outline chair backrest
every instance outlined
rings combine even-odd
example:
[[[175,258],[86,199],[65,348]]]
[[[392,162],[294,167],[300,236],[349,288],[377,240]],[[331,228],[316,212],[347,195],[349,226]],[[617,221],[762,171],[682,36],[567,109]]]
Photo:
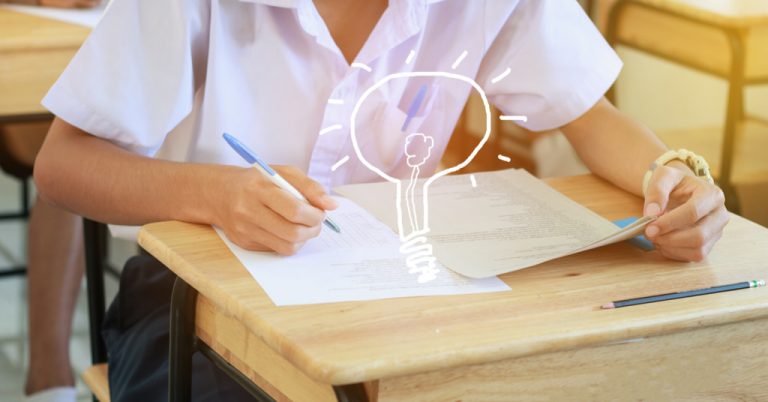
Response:
[[[0,168],[7,173],[22,180],[28,179],[32,174],[32,166],[24,163],[18,159],[14,153],[10,150],[6,128],[0,125]]]

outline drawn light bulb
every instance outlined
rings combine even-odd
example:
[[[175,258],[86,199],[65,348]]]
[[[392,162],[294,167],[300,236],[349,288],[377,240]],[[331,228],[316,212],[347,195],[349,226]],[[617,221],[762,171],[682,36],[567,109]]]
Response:
[[[396,185],[396,203],[398,232],[401,240],[400,252],[406,256],[406,265],[410,273],[418,274],[417,282],[422,283],[434,280],[438,272],[432,246],[429,242],[427,236],[430,230],[428,207],[428,190],[430,185],[439,178],[462,168],[469,164],[489,138],[491,129],[490,120],[491,116],[489,104],[484,91],[475,81],[468,77],[454,73],[440,72],[402,72],[387,75],[365,91],[358,100],[351,114],[350,133],[355,154],[364,166],[382,178]],[[407,158],[406,163],[411,168],[410,177],[405,180],[398,179],[369,161],[361,150],[356,121],[360,109],[370,95],[392,80],[414,78],[416,77],[448,79],[458,80],[470,85],[478,92],[485,108],[485,131],[467,158],[456,165],[434,173],[421,183],[421,198],[417,192],[421,168],[429,158],[435,145],[434,138],[428,134],[416,132],[406,135],[403,152]],[[402,131],[406,131],[424,99],[427,88],[421,85],[408,110],[407,117],[402,127]],[[405,214],[402,212],[405,205]]]

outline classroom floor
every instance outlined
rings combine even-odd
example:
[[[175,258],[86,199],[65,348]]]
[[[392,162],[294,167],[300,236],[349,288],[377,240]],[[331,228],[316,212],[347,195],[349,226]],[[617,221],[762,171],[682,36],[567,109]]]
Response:
[[[22,401],[27,361],[26,277],[22,276],[0,278],[0,401],[7,402]],[[90,348],[88,328],[87,304],[84,289],[80,291],[73,326],[73,334],[70,344],[70,352],[73,366],[78,382],[79,401],[90,401],[90,395],[79,377],[81,372],[90,365]],[[19,265],[25,263],[25,251],[26,225],[19,221],[0,221],[0,270],[13,265]],[[18,209],[20,194],[19,183],[0,172],[0,212],[11,212]],[[128,242],[113,242],[110,246],[110,259],[115,267],[121,267],[123,261],[133,253],[135,246]],[[117,291],[117,279],[106,274],[105,284],[108,303],[112,299]]]

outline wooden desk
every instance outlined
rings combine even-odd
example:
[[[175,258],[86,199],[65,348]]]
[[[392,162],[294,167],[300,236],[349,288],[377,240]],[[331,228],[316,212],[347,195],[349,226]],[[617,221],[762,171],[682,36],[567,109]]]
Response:
[[[0,8],[0,122],[25,121],[40,119],[50,119],[51,115],[39,103],[61,73],[91,30],[84,27],[16,12]]]
[[[276,308],[210,227],[176,222],[163,222],[144,226],[139,237],[139,243],[198,291],[195,330],[202,341],[278,400],[333,401],[332,384],[362,383],[373,401],[480,400],[484,401],[671,400],[724,400],[731,395],[740,400],[768,400],[768,300],[768,287],[613,310],[599,310],[606,301],[768,277],[768,230],[734,215],[721,241],[704,263],[669,262],[654,252],[645,252],[626,244],[608,246],[501,276],[513,289],[508,292],[461,296],[425,297]],[[550,180],[552,186],[610,220],[640,213],[642,201],[590,175]]]

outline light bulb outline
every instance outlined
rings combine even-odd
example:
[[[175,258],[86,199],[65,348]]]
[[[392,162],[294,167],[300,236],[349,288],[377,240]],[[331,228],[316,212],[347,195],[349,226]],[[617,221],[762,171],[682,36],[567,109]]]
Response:
[[[428,222],[428,188],[437,179],[466,167],[476,156],[489,139],[492,127],[490,106],[485,92],[479,84],[471,78],[460,74],[438,71],[413,71],[388,74],[365,90],[358,99],[352,111],[350,118],[350,135],[353,148],[359,161],[371,171],[390,182],[396,184],[397,199],[400,200],[402,196],[401,180],[394,178],[372,164],[364,157],[356,137],[356,118],[361,107],[367,98],[376,90],[393,79],[420,77],[439,77],[459,80],[469,84],[479,93],[484,106],[486,127],[482,137],[470,154],[465,160],[458,164],[435,173],[424,182],[423,190],[424,227],[419,231],[423,234],[429,232],[430,228]],[[402,221],[402,207],[397,201],[397,222],[399,235],[402,241],[406,239]]]

